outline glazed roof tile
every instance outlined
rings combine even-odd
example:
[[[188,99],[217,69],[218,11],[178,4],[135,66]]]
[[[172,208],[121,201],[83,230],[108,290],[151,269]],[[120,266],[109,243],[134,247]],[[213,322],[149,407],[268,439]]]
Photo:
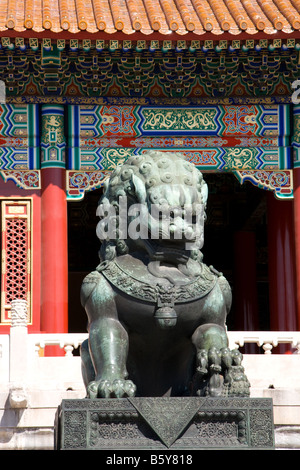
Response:
[[[11,30],[18,32],[29,30],[36,32],[51,31],[56,33],[66,31],[72,33],[83,31],[94,33],[101,31],[108,33],[113,33],[119,31],[129,35],[138,32],[148,35],[154,32],[166,35],[172,32],[183,35],[189,32],[199,35],[209,32],[217,35],[228,32],[234,35],[244,32],[254,34],[260,31],[270,35],[280,31],[287,33],[300,30],[300,0],[0,0],[0,32]]]

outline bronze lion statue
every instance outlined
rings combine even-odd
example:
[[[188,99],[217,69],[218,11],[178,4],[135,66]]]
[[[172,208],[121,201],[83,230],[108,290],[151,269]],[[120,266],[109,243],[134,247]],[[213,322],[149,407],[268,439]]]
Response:
[[[89,398],[143,396],[248,396],[250,386],[241,364],[243,355],[237,350],[229,350],[226,329],[226,318],[231,306],[231,289],[226,279],[212,267],[203,263],[204,224],[208,190],[202,174],[195,166],[176,153],[149,151],[142,155],[130,157],[127,162],[114,170],[106,185],[97,210],[100,219],[96,232],[102,242],[99,254],[100,265],[84,279],[81,290],[81,301],[87,313],[89,338],[81,347],[83,377]]]

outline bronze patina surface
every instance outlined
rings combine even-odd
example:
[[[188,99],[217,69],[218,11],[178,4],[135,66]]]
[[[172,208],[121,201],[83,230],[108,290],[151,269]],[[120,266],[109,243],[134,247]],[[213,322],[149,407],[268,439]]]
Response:
[[[271,398],[246,398],[230,397],[226,398],[196,397],[132,397],[117,399],[101,399],[63,400],[57,412],[56,439],[56,448],[60,450],[105,450],[110,451],[149,450],[153,453],[171,450],[175,456],[184,455],[180,452],[185,450],[185,455],[194,450],[261,450],[274,449],[273,410]],[[147,455],[143,454],[143,462],[147,462]],[[195,455],[191,454],[191,460]]]
[[[201,251],[204,241],[204,226],[208,189],[201,173],[196,167],[177,154],[151,151],[139,156],[133,156],[123,165],[116,168],[109,180],[98,208],[98,214],[105,226],[104,207],[113,207],[118,221],[113,236],[107,237],[102,243],[100,253],[100,266],[86,277],[82,285],[81,298],[87,314],[89,338],[82,346],[83,373],[88,398],[157,397],[207,396],[214,397],[249,397],[249,383],[242,367],[242,356],[238,350],[229,351],[226,330],[226,318],[231,306],[231,289],[224,276],[204,263]],[[153,216],[153,206],[159,213],[170,214],[169,218]],[[187,224],[186,210],[190,210],[192,223]],[[125,199],[127,206],[124,225],[124,212],[121,203]],[[138,203],[139,219],[138,224],[134,210]],[[130,234],[133,225],[137,231]],[[108,216],[107,224],[113,221]],[[100,225],[96,231],[100,235]]]

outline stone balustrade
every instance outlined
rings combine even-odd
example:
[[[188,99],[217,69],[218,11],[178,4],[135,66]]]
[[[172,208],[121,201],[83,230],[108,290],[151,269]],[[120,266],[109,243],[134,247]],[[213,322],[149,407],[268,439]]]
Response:
[[[294,354],[300,354],[300,332],[282,331],[228,331],[229,346],[231,349],[240,348],[248,344],[253,344],[258,346],[263,354],[272,354],[272,349],[281,344],[289,345]],[[65,351],[65,357],[73,356],[74,350],[77,351],[84,340],[88,337],[88,333],[73,333],[49,334],[45,333],[31,334],[27,334],[27,328],[25,327],[23,334],[27,336],[26,341],[27,347],[31,350],[28,352],[33,353],[37,356],[41,356],[45,346],[57,346]],[[0,335],[0,356],[2,355],[3,349],[8,347],[9,335]]]
[[[237,348],[241,348],[247,344],[254,344],[261,348],[265,354],[272,354],[273,348],[281,344],[289,345],[291,349],[294,349],[294,354],[300,354],[300,332],[282,331],[232,331],[228,332],[229,344],[231,349]]]
[[[88,337],[88,333],[74,333],[50,334],[46,333],[32,334],[28,334],[27,327],[27,303],[23,300],[13,300],[11,306],[11,330],[10,335],[0,335],[0,357],[2,357],[4,348],[8,348],[10,337],[18,336],[18,340],[21,340],[18,349],[22,349],[21,344],[30,355],[34,354],[39,357],[46,346],[58,346],[65,351],[65,356],[69,357],[73,356],[73,351],[78,349],[84,340]],[[293,349],[295,354],[300,354],[300,332],[282,331],[228,331],[229,346],[231,349],[240,348],[248,344],[254,344],[263,350],[264,354],[272,354],[272,349],[280,344],[284,344],[288,345]],[[15,350],[10,348],[12,354],[15,354]],[[22,350],[22,355],[26,352]]]
[[[50,385],[55,382],[60,383],[63,389],[66,383],[76,383],[78,387],[83,389],[81,373],[81,363],[79,351],[81,343],[88,337],[88,333],[44,334],[29,334],[26,325],[19,321],[11,326],[10,335],[0,335],[0,384],[11,383],[23,383],[38,384],[41,380]],[[275,383],[279,388],[287,384],[291,387],[300,387],[300,377],[296,369],[300,364],[300,332],[249,331],[251,332],[233,331],[228,333],[230,349],[241,348],[248,345],[256,345],[255,354],[249,354],[247,348],[243,351],[243,363],[253,389],[268,387]],[[62,350],[60,356],[50,356],[45,352],[47,346],[56,346]],[[272,351],[279,345],[287,345],[289,354],[275,354]]]
[[[84,340],[87,339],[88,335],[87,333],[68,333],[64,334],[28,334],[28,344],[31,351],[35,353],[36,356],[41,356],[42,353],[46,346],[57,346],[65,351],[65,356],[69,357],[73,356],[74,352],[78,349]]]

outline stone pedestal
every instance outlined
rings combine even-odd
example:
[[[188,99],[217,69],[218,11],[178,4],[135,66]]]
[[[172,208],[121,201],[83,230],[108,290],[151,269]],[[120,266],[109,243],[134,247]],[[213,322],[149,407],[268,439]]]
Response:
[[[95,400],[85,399],[63,400],[57,411],[55,427],[55,449],[60,450],[158,450],[176,450],[227,449],[274,449],[274,436],[272,399],[264,398],[202,398],[192,397],[146,398],[102,399]]]

